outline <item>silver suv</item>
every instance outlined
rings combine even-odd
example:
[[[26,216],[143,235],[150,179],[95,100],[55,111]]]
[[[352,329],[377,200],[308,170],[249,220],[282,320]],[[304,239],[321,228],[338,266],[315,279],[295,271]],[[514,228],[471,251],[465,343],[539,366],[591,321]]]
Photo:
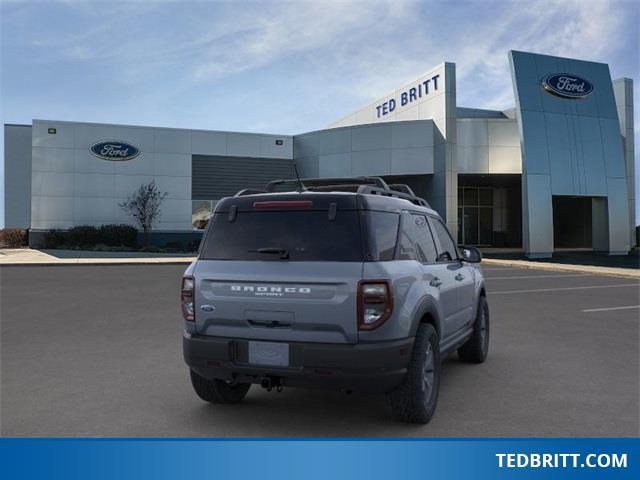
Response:
[[[341,179],[285,180],[271,182],[264,191],[243,191],[218,203],[201,243],[198,259],[189,266],[182,281],[181,300],[185,326],[183,349],[194,390],[202,400],[217,403],[240,403],[252,384],[280,391],[284,386],[329,388],[347,391],[385,392],[395,417],[403,421],[426,424],[433,416],[437,402],[442,359],[455,350],[464,362],[482,363],[487,355],[489,339],[489,314],[482,272],[478,266],[482,256],[474,247],[459,250],[439,215],[405,185],[389,185],[377,176]]]

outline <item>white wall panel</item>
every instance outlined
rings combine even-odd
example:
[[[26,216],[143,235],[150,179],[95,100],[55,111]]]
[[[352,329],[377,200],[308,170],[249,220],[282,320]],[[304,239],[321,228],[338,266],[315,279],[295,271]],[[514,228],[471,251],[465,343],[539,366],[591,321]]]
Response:
[[[185,177],[155,176],[154,179],[160,191],[168,193],[167,199],[178,199],[191,200],[191,177]]]
[[[116,163],[130,163],[128,162],[116,162],[103,160],[96,157],[90,153],[89,149],[73,149],[74,161],[74,173],[99,173],[109,175],[115,174]]]
[[[260,141],[259,136],[255,135],[238,133],[229,133],[227,136],[227,147],[228,155],[232,156],[255,157],[259,157],[260,147]]]
[[[351,176],[351,152],[344,152],[346,153],[328,154],[319,156],[319,165],[318,176],[323,177],[332,177]]]
[[[115,195],[115,184],[113,175],[106,176],[101,174],[96,174],[76,173],[74,176],[74,197],[106,197],[113,198]]]
[[[215,155],[227,155],[227,136],[225,132],[215,132],[193,131],[191,135],[192,154]]]
[[[34,189],[44,196],[55,196],[62,197],[69,196],[74,194],[74,173],[45,172],[35,171],[32,174],[32,189]]]
[[[488,128],[488,121],[485,119],[462,119],[457,121],[457,145],[466,146],[485,146],[489,145]]]
[[[127,198],[142,185],[148,183],[153,177],[146,175],[114,175],[114,197],[121,200]]]
[[[258,156],[264,158],[291,159],[293,154],[293,142],[292,138],[288,136],[266,135],[262,135],[258,137],[259,141]],[[276,140],[282,142],[282,145],[276,144]]]
[[[74,148],[74,125],[61,122],[55,122],[38,120],[34,120],[32,127],[32,139],[34,147],[69,148]],[[55,128],[56,132],[55,134],[49,134],[48,131],[51,128]]]
[[[488,141],[489,145],[493,146],[520,147],[520,139],[517,122],[514,120],[490,120],[487,121],[488,129]]]
[[[155,175],[176,176],[191,176],[192,159],[190,154],[160,153],[156,153],[153,163],[153,172]]]
[[[72,196],[66,197],[39,196],[32,196],[32,210],[31,214],[32,228],[52,228],[56,227],[60,228],[73,223],[74,198]],[[48,227],[42,227],[44,223]]]
[[[479,146],[457,145],[456,148],[456,154],[458,166],[458,172],[462,174],[485,174],[489,173],[489,146]]]
[[[155,152],[168,153],[191,153],[191,132],[187,130],[181,130],[162,128],[154,128],[155,142]]]
[[[95,226],[114,223],[114,211],[115,201],[113,197],[106,197],[102,198],[94,197],[76,197],[74,200],[74,225],[93,225]]]
[[[428,122],[414,122],[402,123],[396,122],[391,125],[392,142],[391,147],[395,149],[399,149],[417,147],[431,147],[434,145],[433,130],[433,125]]]
[[[488,150],[489,154],[489,166],[488,173],[493,174],[513,174],[522,173],[522,164],[521,151],[520,147],[496,146],[490,146]]]
[[[395,148],[391,150],[391,173],[395,175],[404,174],[425,174],[425,172],[433,172],[433,147],[419,147],[415,148]]]
[[[61,148],[56,148],[34,147],[32,150],[32,171],[51,172],[56,172],[60,173],[65,172],[73,173],[75,170],[75,163],[74,158],[75,152],[73,149]]]
[[[354,151],[351,155],[351,167],[352,175],[382,175],[389,174],[391,170],[391,149],[386,150]]]

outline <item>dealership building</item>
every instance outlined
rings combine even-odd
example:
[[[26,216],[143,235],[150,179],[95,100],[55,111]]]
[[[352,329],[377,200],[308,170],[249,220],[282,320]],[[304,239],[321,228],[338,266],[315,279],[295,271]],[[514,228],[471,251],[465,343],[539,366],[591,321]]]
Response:
[[[465,108],[456,105],[456,64],[446,62],[323,129],[295,135],[283,135],[145,127],[33,119],[32,125],[5,125],[5,227],[29,229],[30,243],[36,247],[46,231],[81,225],[133,223],[119,205],[141,185],[153,180],[166,195],[155,231],[157,242],[198,236],[217,201],[244,188],[262,188],[269,180],[293,177],[295,164],[302,177],[380,176],[389,182],[407,184],[443,216],[461,244],[485,247],[522,248],[529,257],[545,257],[562,248],[584,248],[612,254],[626,254],[635,243],[634,134],[632,80],[627,78],[612,80],[606,64],[515,51],[509,52],[515,107],[505,111]]]

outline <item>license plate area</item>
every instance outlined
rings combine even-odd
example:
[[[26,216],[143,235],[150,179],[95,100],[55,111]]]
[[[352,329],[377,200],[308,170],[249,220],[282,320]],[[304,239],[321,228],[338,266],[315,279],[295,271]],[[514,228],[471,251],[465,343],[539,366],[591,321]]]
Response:
[[[286,367],[290,366],[289,357],[289,344],[285,343],[250,341],[248,343],[248,364],[259,365]]]

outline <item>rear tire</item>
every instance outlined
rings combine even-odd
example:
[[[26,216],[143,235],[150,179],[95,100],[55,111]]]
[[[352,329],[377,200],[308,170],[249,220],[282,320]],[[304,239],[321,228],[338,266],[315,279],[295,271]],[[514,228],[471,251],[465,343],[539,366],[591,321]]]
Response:
[[[202,400],[213,403],[230,404],[240,403],[243,400],[252,384],[239,383],[231,384],[221,380],[209,380],[190,370],[191,383],[195,392]]]
[[[481,296],[480,298],[472,335],[458,350],[458,356],[462,361],[470,363],[483,363],[487,357],[489,345],[489,311],[488,304],[485,297]]]
[[[417,331],[414,344],[405,379],[401,385],[387,394],[387,400],[396,419],[400,421],[412,423],[425,424],[429,422],[433,416],[436,408],[438,396],[441,368],[438,334],[431,324],[421,324]]]

